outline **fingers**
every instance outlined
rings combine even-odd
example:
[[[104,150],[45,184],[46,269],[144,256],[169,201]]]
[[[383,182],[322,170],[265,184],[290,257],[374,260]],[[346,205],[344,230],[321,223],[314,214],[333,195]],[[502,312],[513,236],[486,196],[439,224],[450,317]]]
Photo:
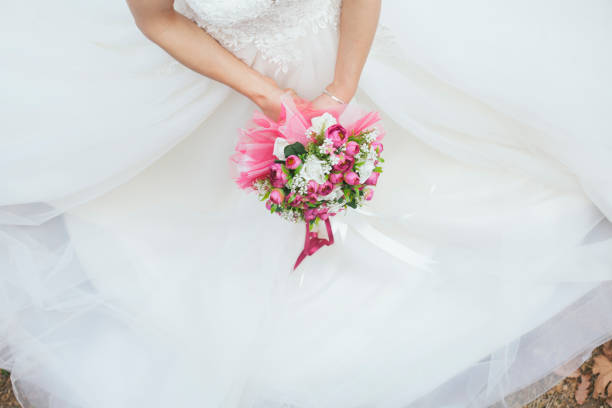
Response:
[[[310,101],[307,100],[298,95],[296,91],[292,88],[286,88],[282,91],[287,92],[289,92],[296,105],[299,109],[303,109],[310,105]]]

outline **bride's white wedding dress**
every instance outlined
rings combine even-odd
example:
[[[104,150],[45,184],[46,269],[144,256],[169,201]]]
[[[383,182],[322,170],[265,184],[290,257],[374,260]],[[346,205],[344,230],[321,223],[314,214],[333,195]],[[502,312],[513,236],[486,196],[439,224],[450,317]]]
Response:
[[[25,408],[220,407],[303,408],[519,406],[543,392],[581,363],[594,347],[612,335],[612,244],[612,132],[609,113],[612,103],[611,4],[605,0],[526,1],[383,0],[381,22],[354,102],[381,112],[385,125],[385,172],[367,209],[333,218],[336,243],[307,258],[295,272],[290,272],[303,240],[303,227],[268,214],[256,198],[236,188],[230,157],[237,139],[236,128],[245,125],[256,106],[228,88],[185,68],[142,36],[122,2],[96,1],[10,1],[0,5],[1,46],[0,253],[0,366],[11,371],[17,396]],[[333,78],[341,0],[180,0],[175,6],[248,64],[311,99]],[[417,256],[434,261],[425,269],[413,266]]]

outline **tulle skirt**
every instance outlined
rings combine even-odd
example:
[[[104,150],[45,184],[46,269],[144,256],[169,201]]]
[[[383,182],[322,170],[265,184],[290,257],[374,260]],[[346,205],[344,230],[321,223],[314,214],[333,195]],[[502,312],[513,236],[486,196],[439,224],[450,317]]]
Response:
[[[385,168],[372,201],[364,209],[333,217],[336,243],[307,258],[296,271],[290,271],[303,241],[303,227],[270,215],[256,198],[236,188],[231,157],[238,135],[256,107],[244,97],[179,65],[136,31],[126,6],[99,1],[87,4],[4,4],[1,23],[8,33],[2,55],[2,148],[0,152],[0,366],[11,371],[17,397],[25,407],[364,407],[455,407],[520,406],[548,389],[577,366],[612,333],[612,224],[612,146],[605,109],[610,103],[612,59],[605,40],[612,9],[604,0],[580,6],[577,1],[555,2],[562,12],[552,14],[547,4],[463,2],[461,8],[452,2],[384,2],[381,23],[354,102],[380,112],[385,124]],[[332,79],[338,33],[324,29],[295,43],[309,58],[275,79],[311,99]],[[240,56],[261,72],[272,76],[276,68],[249,48]],[[577,31],[564,30],[569,18]]]

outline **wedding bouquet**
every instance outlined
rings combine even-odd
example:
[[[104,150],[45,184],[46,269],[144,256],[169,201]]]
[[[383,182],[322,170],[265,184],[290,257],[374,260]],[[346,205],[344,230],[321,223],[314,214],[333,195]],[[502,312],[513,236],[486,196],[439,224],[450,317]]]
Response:
[[[333,236],[329,218],[348,208],[357,208],[372,198],[384,161],[382,157],[384,132],[378,112],[365,112],[353,105],[343,105],[334,110],[323,111],[311,109],[307,104],[298,108],[290,96],[286,94],[282,99],[280,120],[276,123],[260,112],[255,112],[252,121],[255,125],[248,129],[240,129],[240,137],[232,160],[238,165],[239,173],[236,181],[241,188],[256,191],[260,200],[265,202],[267,210],[293,222],[306,222],[306,235],[304,249],[295,264],[294,270],[306,256],[311,255],[324,245],[333,245]],[[325,222],[328,238],[323,240],[313,230],[321,221]]]

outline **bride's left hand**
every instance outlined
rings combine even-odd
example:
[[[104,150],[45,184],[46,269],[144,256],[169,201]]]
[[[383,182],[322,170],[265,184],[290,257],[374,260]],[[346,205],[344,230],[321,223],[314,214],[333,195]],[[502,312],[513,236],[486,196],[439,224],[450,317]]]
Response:
[[[338,106],[342,106],[343,104],[333,99],[328,95],[322,92],[320,95],[311,101],[311,104],[314,109],[321,110],[328,110],[337,108]],[[337,87],[335,83],[331,83],[326,89],[333,94],[343,99],[347,104],[352,98],[354,92],[338,86]]]
[[[313,100],[311,102],[312,107],[317,110],[328,110],[336,108],[341,104],[331,99],[327,94],[321,94]]]

